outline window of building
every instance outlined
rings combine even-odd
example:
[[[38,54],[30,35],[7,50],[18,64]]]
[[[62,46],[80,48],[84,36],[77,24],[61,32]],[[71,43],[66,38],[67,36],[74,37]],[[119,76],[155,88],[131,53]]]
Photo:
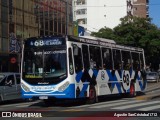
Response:
[[[45,23],[45,30],[48,30],[48,20],[46,18]]]
[[[40,35],[43,36],[44,34],[44,30],[40,30]]]
[[[77,0],[77,3],[76,1],[77,5],[83,5],[87,3],[85,1],[87,0]]]
[[[57,21],[54,21],[54,32],[58,32],[57,29]]]
[[[66,30],[65,24],[62,24],[62,34],[65,34],[65,30]]]
[[[51,31],[53,31],[53,20],[50,20],[50,26],[49,24],[50,30]]]
[[[88,9],[80,9],[76,11],[76,14],[79,15],[83,15],[87,13],[86,10]]]
[[[58,26],[58,33],[61,33],[61,23],[59,21]]]

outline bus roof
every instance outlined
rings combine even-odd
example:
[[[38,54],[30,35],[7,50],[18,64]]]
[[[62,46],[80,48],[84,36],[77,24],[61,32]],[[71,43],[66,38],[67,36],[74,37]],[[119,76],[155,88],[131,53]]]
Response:
[[[113,48],[126,50],[137,51],[141,51],[142,53],[143,49],[141,48],[135,47],[122,45],[118,44],[115,44],[117,43],[113,40],[102,38],[90,36],[82,36],[78,37],[74,36],[67,36],[71,39],[68,41],[78,41],[79,42],[91,44],[104,46],[113,47],[111,48],[115,49]]]
[[[116,42],[114,40],[102,38],[90,36],[80,36],[80,37],[88,39],[97,40],[104,42],[113,43],[111,44],[116,44]]]

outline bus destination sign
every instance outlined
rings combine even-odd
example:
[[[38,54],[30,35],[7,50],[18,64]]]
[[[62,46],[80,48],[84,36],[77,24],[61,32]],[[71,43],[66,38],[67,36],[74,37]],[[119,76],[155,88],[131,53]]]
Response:
[[[62,45],[62,41],[61,41],[58,39],[51,39],[47,40],[43,41],[45,40],[41,40],[31,41],[30,44],[32,46],[38,47],[39,46],[44,46],[57,45]]]
[[[28,39],[25,43],[25,45],[29,47],[29,46],[31,47],[35,47],[50,46],[55,46],[64,45],[65,43],[65,39],[61,38],[52,38],[48,39]]]

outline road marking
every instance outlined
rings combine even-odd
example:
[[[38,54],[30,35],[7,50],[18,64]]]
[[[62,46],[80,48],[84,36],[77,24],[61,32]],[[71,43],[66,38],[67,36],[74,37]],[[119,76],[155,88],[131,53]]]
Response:
[[[59,111],[62,112],[75,112],[80,111],[84,111],[84,109],[66,109],[64,110]]]
[[[24,105],[19,105],[15,107],[29,107],[30,105],[31,104],[26,105],[28,104]]]
[[[78,106],[70,107],[67,108],[78,108],[87,107],[95,105],[99,105],[110,104],[118,102],[124,102],[128,100],[117,100],[115,101],[109,101],[97,103],[93,104],[85,105]]]
[[[123,105],[131,103],[131,104],[141,102],[143,101],[128,101],[120,102],[122,101],[117,101],[117,103],[110,104],[97,106],[89,107],[90,108],[98,108],[111,107],[119,105]]]
[[[0,106],[1,108],[4,107],[8,107],[13,106],[11,107],[15,106],[14,107],[25,105],[23,106],[30,105],[31,105],[35,103],[39,103],[37,101],[36,102],[32,102],[22,103],[13,104],[5,105]]]
[[[150,101],[152,102],[148,102],[136,104],[123,106],[112,108],[113,109],[118,109],[122,110],[130,108],[139,107],[140,106],[149,105],[157,103],[160,103],[160,101]]]
[[[154,110],[160,108],[160,105],[154,105],[156,106],[144,107],[146,108],[136,109],[142,111],[147,111]]]

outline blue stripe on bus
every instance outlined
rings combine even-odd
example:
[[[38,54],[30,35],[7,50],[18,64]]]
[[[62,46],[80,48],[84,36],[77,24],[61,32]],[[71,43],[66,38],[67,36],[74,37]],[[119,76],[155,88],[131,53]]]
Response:
[[[121,86],[121,84],[120,83],[116,83],[118,90],[119,93],[122,93]]]
[[[109,71],[111,70],[106,70],[107,73],[109,77],[109,81],[113,81],[118,83],[111,83],[112,88],[116,87],[114,86],[116,85],[119,93],[122,93],[121,86],[121,84],[119,83],[117,78],[115,74],[114,75],[113,77],[112,73]]]
[[[143,86],[139,75],[137,75],[137,79],[141,89],[142,91],[143,87]]]
[[[96,78],[97,76],[99,71],[97,70],[93,70],[93,73]]]
[[[83,73],[82,71],[81,71],[77,73],[76,78],[76,82],[79,83],[82,77]]]
[[[80,93],[79,97],[85,97],[85,92],[86,92],[89,85],[90,84],[83,84],[83,87]]]

